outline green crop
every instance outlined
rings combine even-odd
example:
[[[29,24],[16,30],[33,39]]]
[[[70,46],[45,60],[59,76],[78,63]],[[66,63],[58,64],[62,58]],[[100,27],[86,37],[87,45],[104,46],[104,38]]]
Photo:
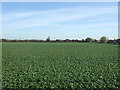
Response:
[[[105,44],[85,43],[3,43],[2,54],[2,81],[3,79],[2,86],[4,88],[120,88],[119,83],[120,79],[118,78],[119,74],[118,46],[114,45]]]

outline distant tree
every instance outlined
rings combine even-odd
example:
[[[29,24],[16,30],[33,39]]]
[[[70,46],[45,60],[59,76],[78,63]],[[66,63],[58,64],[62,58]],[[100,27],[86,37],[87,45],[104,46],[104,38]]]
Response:
[[[58,39],[56,39],[55,42],[60,42],[60,40]]]
[[[2,39],[2,42],[8,41],[6,39]]]
[[[50,37],[48,36],[49,37],[45,40],[48,42],[50,42]]]
[[[108,38],[104,36],[100,38],[100,42],[103,43],[107,43],[108,39]]]
[[[120,37],[118,40],[117,38],[117,42],[120,46]]]
[[[69,39],[65,39],[65,42],[69,42],[70,40]]]
[[[95,39],[94,42],[98,42],[99,41]]]
[[[83,40],[82,38],[81,42],[85,42],[84,38]]]
[[[93,39],[89,37],[85,39],[85,42],[92,42],[93,40]]]

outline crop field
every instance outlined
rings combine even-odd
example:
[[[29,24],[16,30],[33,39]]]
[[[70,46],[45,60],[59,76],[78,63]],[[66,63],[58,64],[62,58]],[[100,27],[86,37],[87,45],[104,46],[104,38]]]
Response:
[[[118,77],[119,77],[119,66],[118,61],[119,63],[118,56],[118,46],[116,45],[105,44],[91,43],[3,43],[2,46],[2,81],[3,79],[2,86],[4,88],[120,88],[119,84],[120,80]]]

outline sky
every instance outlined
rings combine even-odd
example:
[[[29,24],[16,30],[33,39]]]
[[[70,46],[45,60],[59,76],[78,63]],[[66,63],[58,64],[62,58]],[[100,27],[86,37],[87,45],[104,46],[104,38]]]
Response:
[[[113,39],[118,38],[118,3],[116,2],[3,2],[2,5],[2,14],[3,28],[2,37],[8,39],[38,39],[45,40],[49,35],[52,40],[59,39],[84,39],[88,37],[94,38],[96,39],[100,39],[100,37],[105,36],[109,38],[109,39]]]

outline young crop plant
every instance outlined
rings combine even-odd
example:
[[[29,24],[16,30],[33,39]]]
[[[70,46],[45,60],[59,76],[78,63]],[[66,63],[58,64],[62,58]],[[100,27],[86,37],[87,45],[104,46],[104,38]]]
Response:
[[[81,88],[85,89],[100,88],[120,88],[118,75],[119,77],[118,50],[118,46],[110,44],[106,44],[88,43],[3,43],[3,47],[2,68],[2,88]]]

